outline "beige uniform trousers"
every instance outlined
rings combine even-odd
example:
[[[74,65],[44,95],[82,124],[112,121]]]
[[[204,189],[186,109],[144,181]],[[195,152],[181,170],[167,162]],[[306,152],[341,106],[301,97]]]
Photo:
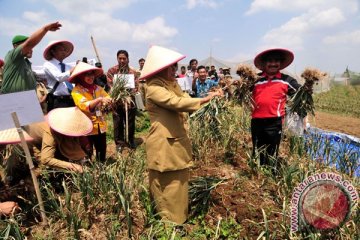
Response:
[[[146,106],[146,92],[147,86],[146,82],[140,82],[139,85],[139,91],[140,91],[144,106]]]
[[[177,224],[183,224],[186,220],[188,216],[188,189],[189,173],[189,169],[186,169],[174,171],[161,172],[154,170],[149,169],[149,173],[150,191],[151,195],[155,201],[156,209],[159,214],[163,220],[171,221]]]

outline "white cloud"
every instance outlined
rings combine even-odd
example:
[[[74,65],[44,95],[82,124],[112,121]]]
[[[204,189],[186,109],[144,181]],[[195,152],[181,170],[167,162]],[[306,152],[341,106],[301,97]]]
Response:
[[[61,29],[53,33],[49,34],[47,34],[48,37],[52,39],[74,39],[78,38],[84,34],[85,32],[86,34],[86,26],[80,22],[75,22],[68,20],[59,20],[59,21],[62,25]]]
[[[24,12],[22,18],[0,18],[0,23],[3,27],[0,29],[0,33],[6,36],[12,36],[16,34],[30,35],[38,29],[47,24],[53,22],[49,18],[48,14],[44,12]],[[46,38],[48,38],[52,40],[57,39],[70,39],[80,35],[84,33],[86,29],[86,25],[84,25],[80,22],[74,22],[70,20],[61,20],[60,18],[59,22],[63,25],[60,30],[46,34]]]
[[[0,35],[6,36],[10,36],[11,37],[18,34],[24,35],[28,35],[31,33],[36,30],[36,26],[31,25],[33,24],[25,23],[22,19],[14,18],[4,18],[0,17],[0,25],[2,26],[0,29]]]
[[[213,8],[214,9],[218,7],[219,5],[216,1],[212,0],[187,0],[186,3],[186,5],[188,9],[192,9],[198,6]]]
[[[112,12],[137,0],[119,1],[107,1],[104,5],[94,10],[94,6],[89,9],[88,5],[96,2],[99,5],[98,1],[91,0],[86,2],[82,1],[63,1],[64,5],[56,9],[60,12],[61,19],[57,20],[63,25],[59,31],[48,33],[41,42],[37,46],[37,52],[41,52],[50,40],[67,39],[74,43],[75,47],[74,53],[68,59],[75,60],[80,57],[85,56],[90,57],[94,55],[90,39],[91,34],[95,40],[105,66],[110,63],[108,59],[117,60],[114,56],[114,45],[120,45],[125,47],[134,46],[141,46],[151,44],[159,44],[168,45],[173,37],[178,34],[178,29],[168,25],[165,18],[161,16],[156,16],[141,22],[125,21]],[[2,27],[0,30],[0,35],[11,37],[17,34],[29,35],[44,25],[53,21],[51,18],[59,13],[59,12],[32,12],[28,11],[23,13],[19,18],[5,18],[0,16],[0,23]],[[41,54],[34,54],[33,58],[34,64],[39,64],[43,62]],[[11,39],[7,43],[9,50],[11,47]],[[55,5],[54,1],[50,2]]]
[[[118,19],[112,18],[109,14],[105,13],[91,13],[92,19],[85,16],[81,18],[82,24],[86,26],[87,32],[95,37],[98,41],[117,42],[136,42],[153,43],[155,42],[160,43],[164,43],[166,42],[177,34],[178,34],[178,30],[175,28],[167,25],[165,19],[160,16],[155,17],[141,24],[128,22]]]
[[[309,10],[307,9],[320,10],[326,8],[329,6],[333,6],[348,11],[346,12],[354,13],[358,11],[359,5],[358,0],[345,0],[347,1],[339,0],[313,0],[309,1],[305,0],[294,0],[290,1],[286,0],[254,0],[251,4],[250,9],[246,13],[246,15],[249,15],[263,11],[269,10],[286,11],[294,12],[298,11]]]
[[[82,39],[90,38],[91,34],[99,42],[130,42],[153,43],[165,43],[178,34],[178,30],[175,28],[168,25],[163,17],[159,16],[153,18],[143,23],[133,23],[114,18],[108,13],[97,12],[95,13],[89,12],[89,14],[82,16],[76,21],[68,19],[60,19],[59,21],[62,25],[61,30],[46,35],[50,40],[59,39]],[[29,35],[39,28],[46,22],[50,22],[45,13],[40,13],[41,17],[41,23],[33,24],[39,20],[35,12],[25,12],[22,19],[0,18],[0,23],[3,27],[0,31],[0,33],[11,37],[16,34],[20,34]],[[25,24],[23,20],[24,19],[28,20]],[[91,14],[91,18],[87,17]]]
[[[174,36],[178,33],[178,30],[175,28],[167,26],[163,17],[156,17],[142,24],[135,26],[135,29],[132,35],[132,39],[133,41],[144,42],[154,42],[161,43],[165,40],[170,38]]]
[[[87,16],[83,16],[80,20],[82,24],[86,26],[87,32],[89,35],[93,35],[97,40],[102,41],[107,41],[112,42],[116,41],[121,42],[125,42],[131,40],[131,35],[133,31],[132,24],[128,22],[118,19],[112,18],[109,14],[105,13],[91,13],[92,18],[88,18]]]
[[[25,11],[23,14],[23,18],[26,20],[37,23],[42,23],[44,20],[45,19],[49,18],[48,17],[47,13],[43,11],[37,12]]]
[[[138,0],[109,0],[105,1],[91,0],[64,0],[60,1],[54,0],[47,0],[47,2],[54,6],[58,11],[68,15],[69,14],[75,15],[79,15],[86,14],[86,16],[90,18],[89,12],[113,12],[119,9],[127,8],[131,4]]]
[[[139,0],[111,0],[100,2],[97,0],[79,0],[75,1],[69,0],[63,0],[60,5],[58,1],[48,0],[58,11],[68,16],[71,14],[75,21],[83,25],[85,29],[81,29],[81,31],[93,36],[99,41],[108,42],[158,42],[162,43],[167,41],[178,33],[178,29],[167,25],[165,19],[162,17],[155,17],[142,23],[134,23],[126,21],[118,17],[119,15],[116,11],[120,9],[127,8],[131,4]]]
[[[360,30],[356,30],[351,32],[340,33],[336,35],[328,36],[323,39],[323,43],[328,44],[354,44],[359,45],[360,43]]]
[[[318,12],[312,11],[304,18],[309,17],[308,21],[309,25],[315,28],[316,27],[330,27],[342,22],[345,21],[345,17],[343,13],[340,9],[334,7],[329,9]]]
[[[312,10],[299,16],[293,18],[281,26],[277,28],[271,30],[266,33],[263,38],[263,41],[266,47],[288,47],[294,49],[302,49],[304,40],[308,34],[327,27],[331,27],[345,21],[345,18],[343,13],[340,9],[336,8],[332,8],[328,9],[325,9],[321,11],[316,11]]]

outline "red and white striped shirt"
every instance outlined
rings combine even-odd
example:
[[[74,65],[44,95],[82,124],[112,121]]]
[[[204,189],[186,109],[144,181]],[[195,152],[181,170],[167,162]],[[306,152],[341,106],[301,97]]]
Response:
[[[267,73],[262,73],[260,79],[256,81],[253,90],[253,99],[255,103],[252,115],[252,118],[264,118],[283,117],[285,114],[285,106],[287,98],[287,95],[293,95],[301,85],[293,78],[290,76],[279,72],[272,78],[268,77]]]

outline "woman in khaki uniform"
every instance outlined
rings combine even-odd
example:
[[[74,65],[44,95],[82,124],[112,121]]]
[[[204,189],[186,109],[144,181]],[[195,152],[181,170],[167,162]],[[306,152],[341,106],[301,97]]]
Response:
[[[57,108],[49,112],[47,116],[47,122],[34,123],[24,127],[25,131],[34,139],[29,144],[32,148],[35,157],[40,161],[40,165],[52,168],[65,170],[82,173],[83,169],[82,164],[88,159],[80,144],[79,138],[90,133],[93,129],[93,125],[91,121],[81,110],[76,107],[68,107],[66,108]]]
[[[189,169],[192,157],[190,140],[187,132],[186,121],[188,112],[192,112],[200,108],[201,104],[205,103],[215,96],[221,95],[223,92],[211,92],[206,98],[191,98],[188,94],[183,92],[177,82],[175,76],[177,69],[177,62],[186,57],[174,51],[157,46],[152,46],[149,50],[140,79],[146,79],[148,87],[146,93],[147,110],[150,117],[151,127],[146,142],[147,162],[149,170],[149,174],[150,192],[155,201],[157,211],[162,219],[181,224],[186,221],[188,214],[188,191]]]

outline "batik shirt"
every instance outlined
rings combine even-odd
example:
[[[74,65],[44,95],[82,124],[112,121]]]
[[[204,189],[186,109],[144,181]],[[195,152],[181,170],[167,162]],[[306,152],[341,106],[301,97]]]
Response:
[[[218,85],[218,82],[214,81],[210,79],[205,80],[204,82],[200,82],[200,81],[198,78],[196,81],[196,89],[192,89],[195,91],[196,95],[196,97],[198,97],[202,98],[207,96],[210,89],[213,87]]]

